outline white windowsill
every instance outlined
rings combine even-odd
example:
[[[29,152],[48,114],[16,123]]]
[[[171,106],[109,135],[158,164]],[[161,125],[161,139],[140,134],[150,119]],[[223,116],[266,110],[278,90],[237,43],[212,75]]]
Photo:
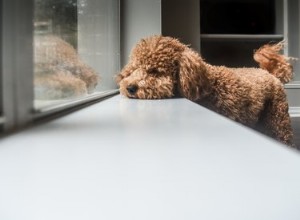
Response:
[[[124,98],[118,95],[63,117],[4,138],[0,139],[0,219],[18,219],[43,220],[112,219],[119,220],[146,219],[204,219],[208,220],[219,219],[239,220],[244,219],[269,220],[288,218],[292,220],[300,219],[299,209],[300,205],[300,155],[284,146],[249,129],[231,121],[185,99],[147,100],[136,100]]]

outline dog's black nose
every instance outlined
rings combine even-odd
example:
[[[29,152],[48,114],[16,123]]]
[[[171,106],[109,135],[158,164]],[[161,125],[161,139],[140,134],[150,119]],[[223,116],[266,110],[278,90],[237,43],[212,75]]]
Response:
[[[130,95],[134,95],[136,92],[138,88],[136,85],[129,85],[127,88],[127,90]]]

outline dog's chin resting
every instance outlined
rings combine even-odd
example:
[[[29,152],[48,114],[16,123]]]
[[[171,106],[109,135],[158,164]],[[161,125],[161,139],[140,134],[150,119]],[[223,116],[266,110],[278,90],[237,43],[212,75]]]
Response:
[[[293,71],[291,66],[288,61],[288,58],[279,53],[283,46],[282,42],[271,45],[265,45],[256,51],[253,58],[258,62],[260,68],[230,68],[223,66],[214,66],[205,62],[197,52],[173,38],[160,36],[151,36],[140,41],[132,51],[129,62],[117,76],[117,81],[120,87],[121,94],[130,98],[147,99],[155,99],[170,98],[175,96],[184,97],[189,99],[234,120],[266,134],[289,146],[293,146],[293,135],[290,118],[288,112],[288,105],[283,84],[291,80]]]

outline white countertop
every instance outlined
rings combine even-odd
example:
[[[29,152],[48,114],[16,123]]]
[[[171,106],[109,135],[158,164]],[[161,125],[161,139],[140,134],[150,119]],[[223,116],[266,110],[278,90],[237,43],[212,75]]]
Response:
[[[132,100],[118,96],[111,98],[66,116],[4,138],[0,139],[0,220],[7,220],[133,220],[220,220],[300,220],[300,154],[253,131],[229,120],[185,99],[149,100]]]

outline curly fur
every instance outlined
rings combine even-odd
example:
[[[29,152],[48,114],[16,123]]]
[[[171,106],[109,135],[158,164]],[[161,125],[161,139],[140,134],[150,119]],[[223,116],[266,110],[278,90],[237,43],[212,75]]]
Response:
[[[98,74],[81,60],[73,46],[60,38],[53,35],[39,35],[35,37],[35,76],[34,80],[35,88],[35,96],[39,99],[58,99],[75,97],[85,95],[94,91],[99,79]]]
[[[271,45],[266,45],[259,49],[255,54],[255,60],[259,63],[261,68],[228,68],[224,66],[214,66],[207,63],[200,57],[200,55],[187,46],[181,43],[176,39],[169,37],[157,36],[153,36],[141,40],[132,51],[129,62],[123,69],[117,77],[117,81],[120,87],[120,91],[123,95],[131,98],[148,99],[154,99],[169,98],[175,96],[185,97],[236,121],[260,131],[288,145],[293,146],[293,135],[290,118],[288,112],[288,104],[286,100],[286,96],[282,82],[287,82],[291,79],[292,73],[292,66],[287,62],[287,58],[277,52],[282,48],[282,43]]]

